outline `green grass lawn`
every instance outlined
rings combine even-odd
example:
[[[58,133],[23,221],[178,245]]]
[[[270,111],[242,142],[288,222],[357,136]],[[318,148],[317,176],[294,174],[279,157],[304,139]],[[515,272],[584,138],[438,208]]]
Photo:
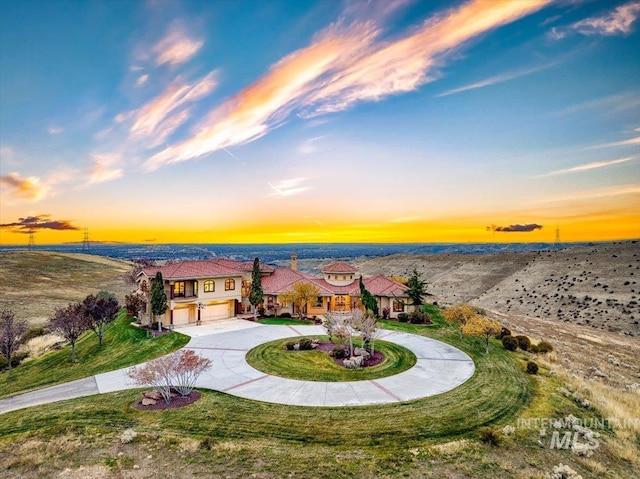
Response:
[[[314,325],[316,322],[309,320],[302,320],[291,318],[270,317],[268,318],[264,318],[257,321],[258,323],[268,325]]]
[[[91,331],[82,336],[76,344],[76,363],[71,363],[71,350],[69,345],[57,351],[52,351],[33,360],[29,360],[14,369],[13,379],[8,379],[8,372],[0,374],[0,398],[82,378],[136,364],[164,355],[185,345],[190,340],[188,336],[175,332],[164,334],[155,338],[146,338],[146,331],[132,325],[123,310],[106,332],[103,339],[103,347],[99,346],[97,336]]]
[[[397,374],[410,368],[415,364],[417,359],[411,351],[399,345],[383,341],[374,341],[375,349],[382,352],[385,356],[384,360],[376,366],[353,370],[337,365],[327,352],[317,350],[303,351],[288,351],[285,347],[287,342],[301,340],[300,336],[273,341],[259,345],[248,352],[246,358],[249,364],[260,371],[282,377],[301,380],[334,382],[339,381],[353,381],[375,379]],[[328,341],[328,336],[308,336],[323,341]]]

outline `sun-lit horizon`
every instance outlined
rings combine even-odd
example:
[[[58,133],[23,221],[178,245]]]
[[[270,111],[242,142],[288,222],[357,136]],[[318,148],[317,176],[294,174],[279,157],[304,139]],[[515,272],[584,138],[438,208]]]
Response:
[[[549,0],[505,1],[289,2],[169,2],[77,3],[65,8],[57,2],[3,2],[0,14],[0,245],[26,245],[32,233],[37,245],[81,242],[86,227],[92,241],[134,243],[554,243],[558,229],[563,242],[640,239],[640,0],[553,2]]]

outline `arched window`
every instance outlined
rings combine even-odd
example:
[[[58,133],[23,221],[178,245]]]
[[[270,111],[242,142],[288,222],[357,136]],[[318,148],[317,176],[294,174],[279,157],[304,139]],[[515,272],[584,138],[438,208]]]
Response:
[[[215,282],[212,280],[208,280],[204,281],[204,291],[205,293],[210,292],[215,292]]]
[[[396,312],[403,312],[404,310],[404,302],[401,300],[394,300],[393,303],[393,311]]]
[[[230,278],[229,278],[225,280],[225,289],[226,291],[235,290],[235,280]]]

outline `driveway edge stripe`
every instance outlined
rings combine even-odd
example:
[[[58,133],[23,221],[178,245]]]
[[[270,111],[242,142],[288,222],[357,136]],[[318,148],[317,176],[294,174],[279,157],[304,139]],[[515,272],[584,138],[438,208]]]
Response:
[[[266,374],[263,376],[246,381],[230,387],[223,390],[223,392],[227,392],[232,390],[252,383],[266,378],[270,375]]]
[[[374,380],[370,380],[369,382],[399,402],[403,401],[402,400],[402,399],[391,391],[386,388]]]

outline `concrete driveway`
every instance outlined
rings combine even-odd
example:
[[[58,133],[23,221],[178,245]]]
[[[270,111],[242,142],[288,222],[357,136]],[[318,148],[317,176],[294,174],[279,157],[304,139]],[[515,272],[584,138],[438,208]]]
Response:
[[[285,326],[263,325],[248,321],[235,319],[193,326],[187,326],[176,329],[192,338],[184,349],[191,349],[213,361],[212,368],[200,376],[196,387],[211,389],[254,400],[297,406],[358,406],[404,402],[443,393],[453,389],[466,381],[473,375],[475,368],[472,359],[460,350],[442,342],[421,336],[384,330],[379,331],[378,338],[401,345],[411,350],[417,357],[417,365],[397,375],[379,379],[349,382],[320,382],[293,380],[266,374],[255,369],[246,362],[245,357],[248,350],[265,342],[294,336],[326,334],[322,326]],[[84,379],[0,400],[0,413],[46,403],[90,395],[140,387],[128,380],[126,368]]]

